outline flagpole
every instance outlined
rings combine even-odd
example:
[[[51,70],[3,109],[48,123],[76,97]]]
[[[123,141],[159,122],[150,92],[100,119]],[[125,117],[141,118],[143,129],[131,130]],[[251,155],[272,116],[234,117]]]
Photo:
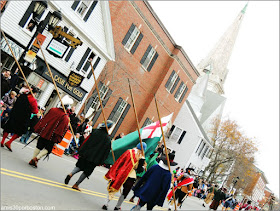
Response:
[[[9,43],[8,42],[6,37],[3,31],[1,29],[1,31],[6,42],[13,56],[14,60],[15,60],[20,71],[23,77],[25,82],[28,87],[28,88],[30,91],[30,92],[35,99],[35,96],[33,92],[32,91],[31,87],[30,87],[28,82],[23,71],[22,70],[22,69],[15,56],[11,48]],[[43,115],[40,109],[39,108],[39,112],[43,118]]]
[[[133,92],[132,94],[132,89],[131,87],[129,77],[128,80],[129,88],[132,100],[133,108],[134,108],[134,112],[136,120],[138,133],[141,146],[141,148],[143,156],[145,156],[145,153],[143,147],[141,135],[140,130],[138,118],[135,105],[134,101]]]
[[[162,125],[161,118],[158,107],[157,100],[155,95],[154,93],[155,102],[158,116],[161,129],[163,141],[164,142],[165,150],[166,157],[169,170],[172,176],[172,174],[170,164],[168,153],[166,144],[165,139],[164,133]],[[174,200],[175,210],[177,210],[175,195],[175,193],[173,185],[172,186],[173,198]]]
[[[108,135],[109,135],[109,130],[107,124],[105,115],[104,110],[102,103],[100,94],[97,83],[94,71],[94,69],[91,62],[89,61],[88,61],[90,64],[91,68],[95,83],[96,89],[98,96],[99,100],[102,113],[105,125]],[[111,148],[113,160],[115,163],[115,158],[114,153],[112,148],[112,144],[111,144]],[[110,142],[112,143],[112,141]]]
[[[38,43],[39,47],[41,50],[42,55],[48,70],[49,74],[51,77],[52,81],[54,85],[60,101],[61,103],[61,105],[66,115],[68,115],[61,98],[60,94],[59,93],[58,88],[55,81],[53,77],[53,75],[47,62],[43,51],[40,43],[37,38],[37,37],[35,38],[37,43]],[[69,120],[69,124],[71,132],[73,135],[74,140],[76,144],[77,147],[78,145],[77,141],[75,135],[75,134],[72,127],[70,120],[70,117],[68,116]]]

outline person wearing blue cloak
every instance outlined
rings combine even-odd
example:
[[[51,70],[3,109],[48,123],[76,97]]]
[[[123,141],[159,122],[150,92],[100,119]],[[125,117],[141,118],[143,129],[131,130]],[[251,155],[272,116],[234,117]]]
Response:
[[[139,197],[139,201],[137,205],[132,208],[131,210],[140,210],[146,203],[147,205],[147,210],[152,210],[156,205],[161,206],[163,206],[164,201],[168,191],[170,187],[171,181],[172,176],[168,168],[167,164],[167,160],[165,156],[163,156],[161,161],[160,161],[158,165],[155,165],[150,168],[143,176],[135,186],[133,189],[134,193],[135,196]],[[169,155],[170,165],[173,166],[177,165],[177,163],[173,161],[175,157],[175,153],[170,153]]]

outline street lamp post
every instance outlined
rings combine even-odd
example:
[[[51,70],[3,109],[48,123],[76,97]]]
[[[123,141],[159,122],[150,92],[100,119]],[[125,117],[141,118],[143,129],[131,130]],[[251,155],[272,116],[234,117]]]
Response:
[[[33,36],[30,40],[26,48],[26,52],[25,53],[27,52],[30,46],[34,39],[39,33],[43,33],[43,32],[47,25],[48,25],[47,31],[48,30],[49,31],[55,28],[59,22],[60,21],[62,20],[62,16],[60,11],[49,12],[44,20],[43,20],[39,22],[39,21],[38,17],[45,11],[48,6],[48,5],[47,1],[36,1],[33,11],[33,19],[36,26],[36,30]]]
[[[233,178],[233,182],[232,180],[233,185],[229,193],[231,193],[231,192],[235,186],[239,179],[238,175],[237,177]]]

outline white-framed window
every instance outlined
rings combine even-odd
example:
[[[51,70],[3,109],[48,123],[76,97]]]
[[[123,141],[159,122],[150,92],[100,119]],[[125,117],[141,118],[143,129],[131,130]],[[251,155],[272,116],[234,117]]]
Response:
[[[101,88],[99,90],[101,101],[103,101],[106,96],[107,93],[109,89],[104,83]],[[94,97],[94,99],[90,107],[94,110],[92,111],[97,111],[95,110],[99,109],[100,105],[100,103],[99,99],[98,94]]]
[[[87,55],[81,59],[80,63],[81,63],[80,69],[84,75],[85,74],[86,74],[90,68],[90,63],[88,62],[91,58],[92,59],[92,63],[94,63],[97,59],[98,58],[95,53],[94,53],[92,49],[88,48],[87,52],[85,53],[88,53],[84,55]]]
[[[176,95],[175,98],[175,99],[178,103],[182,95],[186,88],[186,84],[181,84],[183,85],[179,87],[178,90],[175,95]]]
[[[147,69],[153,58],[156,53],[155,49],[152,47],[149,52],[143,64],[142,65],[144,69]]]
[[[125,45],[126,46],[124,46],[127,51],[130,51],[133,46],[135,43],[137,39],[140,34],[140,31],[136,26],[133,31],[127,41]]]
[[[27,80],[32,86],[37,88],[38,90],[39,88],[39,92],[35,94],[36,99],[40,99],[40,98],[42,95],[44,91],[45,90],[46,90],[48,83],[49,82],[35,73],[33,72],[28,76]]]
[[[119,105],[116,111],[111,119],[115,124],[116,122],[115,126],[116,125],[119,119],[123,113],[128,103],[124,100],[122,100],[122,101]]]
[[[76,12],[83,18],[86,13],[88,10],[92,2],[93,1],[80,1],[79,5],[77,7]]]
[[[22,28],[23,32],[24,32],[30,36],[33,36],[34,32],[35,34],[36,28],[39,27],[35,25],[37,24],[36,22],[34,18],[33,19],[33,15],[32,12],[29,16],[29,17],[25,24]],[[39,22],[45,18],[47,14],[47,10],[43,12],[40,16],[36,17],[37,18]]]
[[[1,54],[1,58],[2,66],[3,69],[11,70],[13,66],[15,63],[15,62],[14,58],[9,56],[5,54]]]
[[[171,138],[173,140],[177,142],[183,130],[181,128],[177,127],[176,126],[172,133]]]
[[[175,84],[175,82],[179,76],[178,75],[175,71],[174,74],[170,76],[171,78],[169,83],[166,88],[169,93]]]

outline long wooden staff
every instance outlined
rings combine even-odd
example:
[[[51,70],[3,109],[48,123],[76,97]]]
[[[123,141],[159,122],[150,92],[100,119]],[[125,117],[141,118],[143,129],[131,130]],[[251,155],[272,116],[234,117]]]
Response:
[[[133,92],[132,94],[132,89],[131,87],[129,78],[128,77],[128,82],[131,96],[132,100],[133,108],[134,108],[134,112],[136,120],[138,133],[141,147],[142,153],[145,157],[145,153],[143,147],[141,135],[140,130],[138,118],[135,105],[134,101]]]
[[[157,108],[157,112],[158,116],[161,129],[162,135],[163,140],[165,148],[165,151],[167,162],[169,169],[169,170],[172,176],[172,172],[171,171],[169,158],[166,144],[165,139],[164,133],[162,125],[161,118],[158,107],[156,96],[154,95],[156,107]],[[177,210],[175,195],[174,187],[172,185],[173,198],[174,200],[175,210]]]
[[[28,87],[28,88],[30,91],[30,92],[35,99],[35,96],[33,92],[32,91],[31,87],[30,87],[28,82],[23,71],[22,71],[21,67],[14,54],[9,44],[5,35],[3,31],[1,30],[3,36],[13,56],[14,60],[15,60],[20,71],[23,77],[25,82]],[[43,113],[42,115],[40,108],[39,111],[42,117],[43,117]]]
[[[101,109],[103,116],[104,121],[108,135],[109,135],[109,132],[106,119],[105,115],[104,110],[101,99],[100,94],[97,83],[96,78],[94,73],[94,69],[91,62],[89,61],[88,61],[90,64],[91,68],[95,83],[96,89],[99,99]],[[112,144],[111,143],[111,148],[113,160],[115,163],[115,158],[114,153],[112,148]]]
[[[43,57],[48,70],[49,74],[50,75],[54,85],[60,101],[63,109],[66,115],[68,115],[63,103],[61,97],[59,93],[58,88],[55,81],[53,77],[53,75],[47,62],[43,51],[41,47],[41,45],[36,36],[36,40],[38,44],[40,49],[41,49],[41,52]],[[78,147],[78,144],[76,140],[75,134],[73,130],[72,126],[70,122],[70,117],[68,117],[69,119],[69,123],[70,129],[73,135],[73,137],[77,147]]]

